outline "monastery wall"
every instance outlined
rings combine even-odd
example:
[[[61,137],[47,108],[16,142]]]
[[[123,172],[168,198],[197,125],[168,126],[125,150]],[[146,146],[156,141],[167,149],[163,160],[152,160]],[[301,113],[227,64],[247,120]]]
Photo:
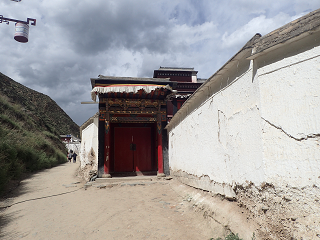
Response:
[[[178,124],[168,128],[169,142],[169,162],[172,175],[185,184],[223,196],[228,199],[236,200],[239,207],[250,211],[249,219],[253,219],[259,226],[255,232],[258,239],[315,239],[320,237],[320,89],[319,75],[320,71],[320,33],[315,33],[299,40],[282,46],[250,61],[245,58],[230,68],[217,80],[203,90],[203,99],[193,99],[195,108],[181,118]],[[236,226],[228,225],[231,230],[237,231]],[[214,214],[210,217],[215,218]]]
[[[81,168],[85,168],[88,165],[92,166],[92,170],[97,170],[98,160],[98,117],[96,116],[92,119],[91,123],[82,130],[81,143],[80,156]]]
[[[316,184],[320,186],[320,85],[319,79],[320,67],[320,52],[319,41],[315,41],[316,36],[292,43],[287,45],[281,49],[271,52],[258,59],[256,77],[259,81],[261,118],[263,149],[264,170],[267,182],[286,184],[293,186],[300,187]]]
[[[263,162],[263,169],[266,182],[259,185],[250,184],[245,186],[239,186],[235,189],[239,206],[249,209],[260,228],[257,232],[261,239],[315,239],[320,237],[320,197],[320,100],[319,96],[320,90],[319,74],[320,66],[320,59],[319,34],[315,34],[299,41],[288,44],[266,54],[254,60],[256,72],[253,80],[259,82],[260,98],[259,108],[261,119],[261,131]]]
[[[258,107],[259,101],[259,88],[258,83],[252,80],[252,66],[249,60],[245,59],[236,63],[234,68],[210,86],[210,95],[203,104],[186,117],[174,130],[169,132],[169,151],[170,167],[173,175],[178,175],[188,181],[190,185],[198,185],[197,181],[189,180],[195,178],[199,178],[201,185],[206,185],[206,190],[211,190],[215,192],[231,198],[236,197],[231,187],[236,183],[244,184],[249,181],[259,184],[265,181],[262,157],[262,148],[260,118]],[[186,174],[192,176],[186,177]]]

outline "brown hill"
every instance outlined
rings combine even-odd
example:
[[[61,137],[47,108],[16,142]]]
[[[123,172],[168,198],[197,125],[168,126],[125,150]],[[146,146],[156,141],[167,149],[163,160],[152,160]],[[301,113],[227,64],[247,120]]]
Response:
[[[0,74],[0,94],[7,97],[10,102],[16,104],[23,106],[22,110],[34,119],[39,124],[39,128],[59,135],[64,134],[72,134],[75,136],[79,136],[79,126],[59,107],[57,103],[48,96],[26,87],[1,73]]]

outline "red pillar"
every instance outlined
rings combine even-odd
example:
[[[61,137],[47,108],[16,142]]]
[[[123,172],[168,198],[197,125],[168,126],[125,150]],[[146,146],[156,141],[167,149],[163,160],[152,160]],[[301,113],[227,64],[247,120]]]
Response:
[[[157,176],[160,177],[165,177],[163,165],[163,155],[162,138],[162,127],[161,116],[159,113],[158,118],[157,124],[157,128],[158,148],[157,146],[158,154],[158,169]]]
[[[158,134],[158,171],[157,175],[160,176],[160,175],[164,175],[163,164],[163,160],[162,143],[162,134]]]
[[[105,123],[105,151],[104,168],[104,174],[101,176],[104,178],[111,178],[110,171],[110,137],[110,125],[109,121],[106,120]]]

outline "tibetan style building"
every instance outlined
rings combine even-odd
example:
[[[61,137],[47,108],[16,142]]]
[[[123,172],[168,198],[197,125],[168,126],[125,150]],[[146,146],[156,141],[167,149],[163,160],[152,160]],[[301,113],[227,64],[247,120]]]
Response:
[[[167,123],[166,108],[166,102],[168,98],[174,94],[176,83],[167,78],[139,78],[117,77],[107,77],[99,75],[99,78],[95,78],[91,79],[92,87],[92,99],[95,100],[97,95],[99,99],[98,154],[98,177],[106,177],[128,175],[138,175],[157,174],[159,176],[164,176],[163,163],[163,144],[167,145],[167,140],[163,138],[163,132]]]
[[[91,94],[94,101],[99,98],[98,148],[98,177],[103,177],[137,175],[154,175],[163,176],[169,172],[168,155],[167,134],[165,128],[167,124],[183,103],[202,83],[197,83],[197,72],[190,68],[161,68],[154,71],[154,78],[143,78],[113,77],[101,76],[91,79],[92,89]]]
[[[194,68],[179,68],[161,67],[158,70],[154,70],[153,78],[170,78],[170,81],[177,81],[177,94],[167,102],[167,117],[169,122],[175,113],[180,109],[183,104],[193,93],[196,89],[200,87],[202,83],[198,82],[197,75],[198,71],[195,71]]]

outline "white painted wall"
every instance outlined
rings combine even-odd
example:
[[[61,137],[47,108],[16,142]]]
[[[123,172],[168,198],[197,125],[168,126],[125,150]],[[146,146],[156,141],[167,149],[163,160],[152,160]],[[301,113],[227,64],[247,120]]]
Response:
[[[287,45],[279,51],[270,53],[260,58],[257,62],[259,66],[257,72],[260,88],[261,117],[262,133],[264,167],[267,182],[286,184],[293,186],[300,187],[316,184],[320,185],[320,70],[320,50],[319,41],[315,41],[316,37],[312,35],[306,39]],[[286,58],[277,59],[279,53]],[[299,53],[299,49],[306,49]],[[276,58],[278,61],[269,61]]]
[[[194,74],[192,76],[192,82],[197,83],[197,76],[198,75]]]
[[[179,171],[183,171],[198,177],[207,176],[212,180],[219,183],[226,183],[232,185],[235,183],[250,181],[257,183],[265,181],[263,170],[261,136],[260,131],[261,127],[260,114],[258,109],[259,99],[259,91],[257,82],[252,82],[252,67],[249,60],[244,60],[243,64],[236,64],[234,69],[224,76],[222,82],[227,81],[232,82],[231,84],[223,83],[226,87],[220,90],[221,81],[211,85],[213,93],[200,107],[196,109],[189,115],[175,128],[169,132],[169,162],[171,170],[175,172]],[[244,73],[239,76],[236,74],[240,72]]]
[[[286,45],[282,45],[281,49],[274,50],[251,61],[244,57],[231,68],[226,70],[210,84],[202,89],[204,95],[201,99],[191,98],[190,110],[185,110],[188,114],[176,114],[173,118],[180,118],[177,124],[168,125],[169,143],[169,165],[173,174],[184,172],[197,178],[200,182],[207,178],[215,184],[219,183],[222,187],[253,183],[258,186],[264,182],[285,186],[287,184],[300,187],[320,183],[320,50],[317,33],[304,39]],[[218,189],[218,193],[224,192]],[[195,183],[190,183],[199,186]]]
[[[85,129],[82,130],[81,139],[81,149],[80,156],[81,168],[83,168],[87,165],[89,164],[93,166],[93,170],[97,170],[98,160],[98,116],[94,116],[93,119],[92,123],[88,125]]]

